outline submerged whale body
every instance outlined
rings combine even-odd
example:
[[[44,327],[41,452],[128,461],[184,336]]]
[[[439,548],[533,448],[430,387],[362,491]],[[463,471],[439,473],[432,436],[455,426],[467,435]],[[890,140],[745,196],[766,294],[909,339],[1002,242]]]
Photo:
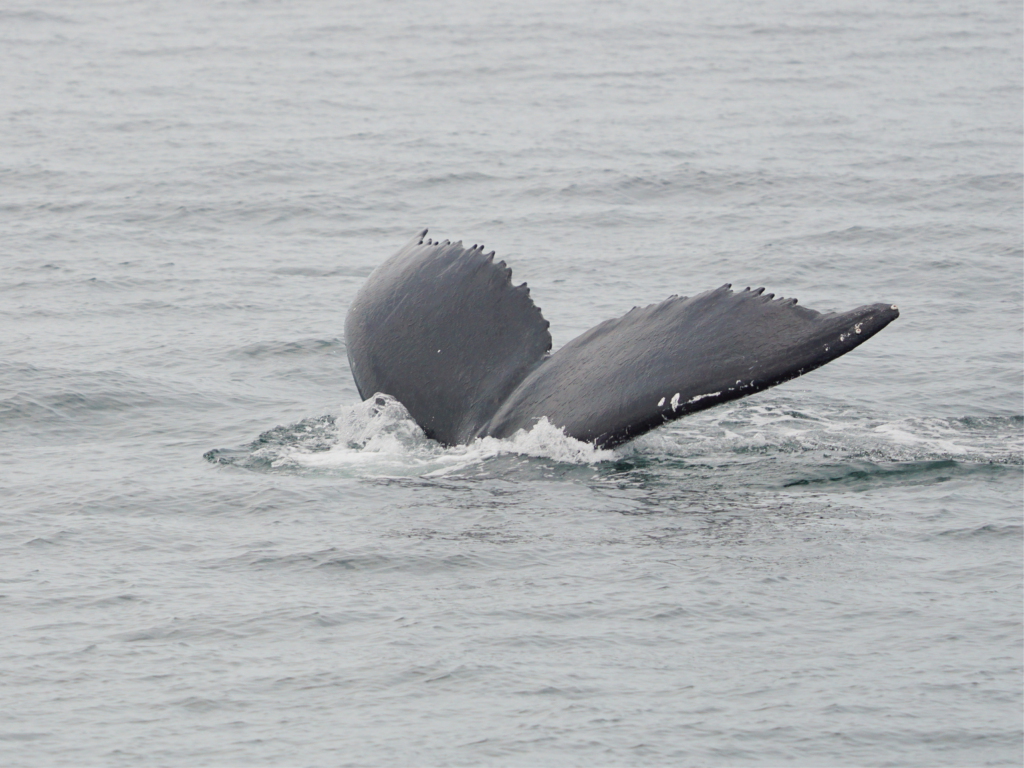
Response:
[[[545,417],[571,437],[605,448],[617,446],[673,419],[760,391],[813,370],[857,347],[900,315],[895,305],[871,304],[843,313],[823,314],[756,289],[734,292],[729,285],[688,298],[677,296],[599,324],[552,354],[548,324],[530,298],[526,284],[512,286],[510,269],[481,247],[429,240],[426,229],[371,274],[350,306],[345,327],[347,352],[356,385],[363,400],[381,392],[399,399],[428,436],[446,445],[465,444],[480,436],[507,437]]]

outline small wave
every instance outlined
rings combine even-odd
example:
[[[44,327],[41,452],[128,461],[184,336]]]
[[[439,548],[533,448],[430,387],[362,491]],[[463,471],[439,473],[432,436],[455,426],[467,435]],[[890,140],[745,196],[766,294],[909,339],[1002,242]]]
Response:
[[[122,417],[126,414],[187,403],[190,408],[205,408],[211,401],[194,394],[183,395],[182,390],[166,381],[156,381],[115,369],[99,370],[35,366],[15,363],[0,363],[0,425],[4,428],[24,428],[32,432],[57,424],[67,427],[100,421],[124,423]]]
[[[257,343],[238,348],[233,351],[234,356],[245,358],[271,358],[287,356],[302,355],[332,354],[345,351],[344,343],[340,338],[322,339],[311,338],[294,341],[281,341]]]
[[[310,277],[319,279],[333,277],[355,277],[364,278],[368,276],[371,270],[366,268],[353,268],[349,269],[336,267],[331,269],[320,269],[312,267],[282,267],[271,270],[272,274],[291,277]]]
[[[895,485],[904,486],[940,483],[979,472],[990,471],[993,467],[988,464],[975,464],[953,460],[907,461],[892,463],[877,463],[857,459],[840,462],[825,462],[803,469],[799,478],[783,482],[783,487],[790,488],[802,486],[846,486],[856,488],[865,488],[881,485]]]
[[[1024,535],[1024,527],[1018,523],[986,523],[982,525],[950,529],[940,532],[937,536],[961,539],[988,538],[999,539],[1004,537],[1009,538],[1021,539]]]
[[[19,11],[9,10],[0,10],[0,19],[8,21],[20,21],[71,24],[78,23],[77,21],[67,16],[36,10]]]

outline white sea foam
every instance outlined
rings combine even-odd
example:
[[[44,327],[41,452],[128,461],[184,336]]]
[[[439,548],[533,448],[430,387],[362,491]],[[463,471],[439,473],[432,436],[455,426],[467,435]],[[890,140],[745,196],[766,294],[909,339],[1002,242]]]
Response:
[[[274,431],[274,440],[261,439],[249,458],[275,469],[321,470],[349,475],[389,477],[416,476],[440,476],[455,473],[504,455],[526,456],[579,465],[593,465],[630,456],[704,458],[753,453],[796,453],[819,452],[878,461],[907,461],[953,459],[976,462],[1021,463],[1022,446],[1007,452],[1008,436],[993,438],[988,427],[978,428],[960,420],[912,417],[882,421],[853,411],[840,413],[776,405],[742,403],[716,408],[667,425],[617,449],[605,450],[569,437],[544,417],[530,430],[521,430],[509,438],[478,438],[469,444],[446,447],[427,437],[399,400],[380,394],[361,403],[341,408],[337,416],[308,420]]]
[[[297,432],[295,442],[280,447],[271,465],[276,468],[291,466],[322,469],[358,469],[364,473],[391,476],[434,476],[450,473],[501,455],[510,454],[546,458],[568,464],[591,464],[615,459],[615,451],[597,449],[592,445],[571,438],[544,417],[530,430],[521,430],[507,440],[489,437],[477,439],[470,444],[446,447],[428,438],[403,405],[391,396],[379,394],[359,404],[342,408],[334,423],[333,444],[324,451],[321,443],[311,445],[304,437],[306,432]]]

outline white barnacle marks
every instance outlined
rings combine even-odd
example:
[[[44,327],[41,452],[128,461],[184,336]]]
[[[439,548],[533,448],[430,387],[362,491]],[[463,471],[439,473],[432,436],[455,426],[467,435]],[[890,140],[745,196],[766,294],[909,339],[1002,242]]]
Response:
[[[695,396],[686,402],[688,404],[695,403],[703,399],[710,397],[716,397],[721,395],[721,391],[717,391],[715,392],[707,393],[700,395]]]
[[[677,411],[681,405],[690,405],[706,398],[711,397],[717,397],[721,395],[721,391],[718,391],[695,396],[686,401],[685,403],[681,403],[681,393],[677,392],[672,397],[669,404],[673,412]],[[666,397],[662,397],[658,402],[658,407],[663,407],[666,401]],[[733,391],[734,388],[729,388],[729,391]],[[741,383],[738,379],[737,384]]]

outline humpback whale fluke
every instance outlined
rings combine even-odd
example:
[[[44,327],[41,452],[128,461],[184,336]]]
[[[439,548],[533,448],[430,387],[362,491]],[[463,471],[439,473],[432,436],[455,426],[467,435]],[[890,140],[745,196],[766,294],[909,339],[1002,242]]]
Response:
[[[400,400],[428,436],[450,446],[485,436],[507,437],[545,417],[572,437],[606,449],[619,445],[673,419],[771,387],[815,369],[857,347],[900,315],[895,305],[872,304],[843,313],[820,313],[759,289],[734,292],[729,284],[693,297],[676,296],[597,325],[552,354],[548,324],[530,298],[526,284],[513,286],[510,269],[480,245],[430,241],[426,229],[371,274],[350,306],[345,328],[348,359],[361,398],[384,392]]]

